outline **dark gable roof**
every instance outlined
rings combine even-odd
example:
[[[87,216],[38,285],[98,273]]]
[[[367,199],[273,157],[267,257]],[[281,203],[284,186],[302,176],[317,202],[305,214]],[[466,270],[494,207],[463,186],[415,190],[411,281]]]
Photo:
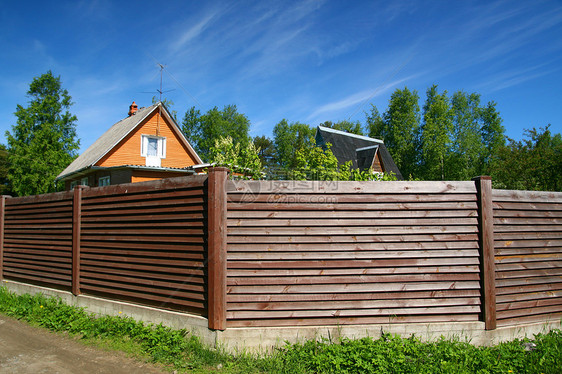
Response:
[[[316,144],[324,148],[328,142],[331,144],[331,149],[339,164],[341,165],[351,160],[353,167],[364,170],[370,168],[376,155],[380,153],[383,169],[387,172],[393,172],[400,181],[403,178],[382,140],[345,132],[321,126],[318,126],[316,134]]]

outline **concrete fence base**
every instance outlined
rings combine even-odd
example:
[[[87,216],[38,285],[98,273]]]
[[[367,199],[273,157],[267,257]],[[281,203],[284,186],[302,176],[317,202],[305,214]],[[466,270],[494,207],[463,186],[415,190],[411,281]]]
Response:
[[[75,296],[69,292],[12,281],[3,280],[0,285],[17,294],[40,294],[57,297],[67,304],[85,308],[89,312],[100,315],[121,316],[128,316],[140,321],[164,325],[176,329],[184,329],[197,336],[209,347],[221,347],[235,353],[243,351],[266,352],[277,346],[282,346],[286,342],[293,342],[325,338],[334,341],[341,337],[360,338],[368,336],[376,339],[384,333],[396,334],[406,338],[413,335],[425,341],[431,341],[443,337],[469,342],[475,345],[491,345],[518,338],[531,337],[535,334],[561,328],[561,320],[553,320],[498,328],[494,330],[485,330],[485,322],[425,323],[415,323],[403,324],[395,323],[368,325],[289,327],[229,328],[223,331],[208,329],[208,319],[203,317],[146,306],[85,295]]]

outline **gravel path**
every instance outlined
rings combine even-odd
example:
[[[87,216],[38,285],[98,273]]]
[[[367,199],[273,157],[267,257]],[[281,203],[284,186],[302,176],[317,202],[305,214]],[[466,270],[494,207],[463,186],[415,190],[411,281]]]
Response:
[[[118,374],[153,373],[166,373],[153,365],[136,361],[119,352],[110,352],[87,346],[65,335],[50,332],[44,329],[31,326],[0,314],[0,374],[41,373],[56,373],[60,374],[75,373],[105,373]]]

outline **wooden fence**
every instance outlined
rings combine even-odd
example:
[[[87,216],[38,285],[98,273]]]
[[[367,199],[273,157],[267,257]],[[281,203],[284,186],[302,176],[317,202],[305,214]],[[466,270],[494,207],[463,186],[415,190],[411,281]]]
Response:
[[[487,328],[562,317],[562,193],[521,192],[493,190],[487,176],[464,182],[360,182],[228,181],[226,168],[214,168],[205,176],[175,178],[151,182],[94,188],[79,188],[69,192],[18,198],[1,197],[0,204],[0,277],[67,290],[194,313],[209,318],[209,328],[221,330],[232,327],[484,321]]]
[[[206,315],[206,219],[206,176],[187,179],[169,179],[148,183],[120,185],[89,189],[77,188],[74,191],[18,198],[2,198],[2,221],[3,225],[2,250],[3,260],[2,273],[5,278],[70,290],[76,295],[86,293],[116,299],[128,300]]]

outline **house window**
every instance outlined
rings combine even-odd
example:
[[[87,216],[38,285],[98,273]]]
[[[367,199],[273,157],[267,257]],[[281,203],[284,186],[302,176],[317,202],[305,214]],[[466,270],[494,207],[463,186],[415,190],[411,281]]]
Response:
[[[85,177],[81,179],[80,184],[80,185],[87,186],[88,186],[88,177]]]
[[[70,189],[74,189],[78,184],[78,181],[74,180],[76,181],[72,181],[70,184]]]
[[[146,158],[146,166],[161,166],[161,159],[166,158],[166,138],[162,137],[153,136],[147,135],[142,135],[141,142],[141,156]]]
[[[100,177],[98,182],[98,186],[102,187],[103,186],[109,186],[110,184],[110,176],[103,176],[105,177]]]

